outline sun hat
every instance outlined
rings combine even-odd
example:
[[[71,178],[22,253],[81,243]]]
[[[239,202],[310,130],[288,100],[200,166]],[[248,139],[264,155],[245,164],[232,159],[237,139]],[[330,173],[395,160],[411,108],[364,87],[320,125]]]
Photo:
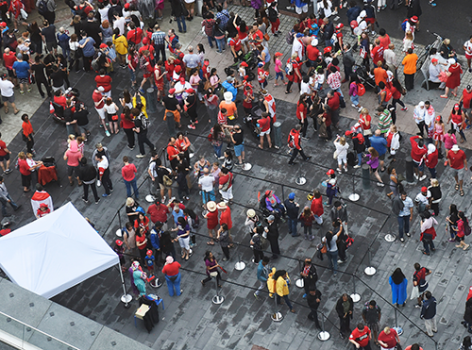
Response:
[[[459,151],[460,149],[458,145],[456,144],[454,144],[451,149],[453,151]]]
[[[252,218],[254,218],[256,215],[256,213],[254,209],[248,209],[246,213],[247,215],[247,217]]]
[[[233,94],[231,92],[227,91],[224,94],[224,100],[229,103],[230,102],[232,102],[233,96]]]
[[[210,201],[207,203],[207,207],[208,211],[213,212],[216,210],[217,206],[215,202],[214,201]]]
[[[227,204],[225,202],[221,202],[217,204],[217,208],[220,210],[224,210],[227,209]]]

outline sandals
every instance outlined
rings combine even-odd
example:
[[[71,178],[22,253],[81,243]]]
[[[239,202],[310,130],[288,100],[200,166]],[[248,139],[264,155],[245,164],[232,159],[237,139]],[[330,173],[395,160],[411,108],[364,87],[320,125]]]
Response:
[[[208,241],[207,244],[208,245],[214,246],[214,242],[212,241]]]
[[[457,184],[456,183],[455,188],[456,191],[459,190],[459,184]]]
[[[462,190],[460,190],[460,196],[464,196],[464,191]]]

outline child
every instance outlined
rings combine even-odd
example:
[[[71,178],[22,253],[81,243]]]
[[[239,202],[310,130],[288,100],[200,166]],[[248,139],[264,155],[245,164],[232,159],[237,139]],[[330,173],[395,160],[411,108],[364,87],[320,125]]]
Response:
[[[85,141],[83,137],[81,136],[80,135],[77,139],[77,147],[81,154],[84,155],[84,149],[85,145],[84,141]]]
[[[227,168],[230,172],[231,170],[232,172],[234,163],[233,160],[233,156],[231,150],[228,150],[228,149],[224,151],[224,160],[223,167]]]
[[[269,72],[263,69],[264,64],[263,62],[259,62],[258,65],[258,81],[260,85],[261,89],[265,89],[268,83],[267,84],[267,79],[269,76]]]
[[[228,227],[226,223],[222,224],[217,233],[217,239],[219,242],[223,252],[225,256],[222,261],[226,261],[230,259],[229,251],[229,238]]]
[[[310,240],[310,241],[314,239],[314,235],[312,233],[312,228],[313,222],[315,219],[314,215],[310,208],[306,206],[303,211],[299,218],[304,228],[305,241],[306,240]]]
[[[414,38],[412,32],[410,31],[406,31],[405,34],[405,36],[403,40],[403,52],[407,52],[409,48],[414,48],[413,42]]]
[[[316,71],[315,78],[315,90],[319,92],[321,90],[324,83],[325,76],[324,71],[325,70],[321,67],[318,67]]]
[[[247,63],[243,61],[240,65],[238,70],[241,80],[244,80],[247,75],[247,71],[246,68],[248,68],[248,64]]]
[[[51,212],[47,204],[43,203],[41,203],[39,209],[37,211],[37,215],[35,215],[39,218],[41,218],[47,215]]]
[[[253,106],[252,100],[253,101],[254,100],[254,96],[252,91],[252,87],[250,85],[246,85],[244,89],[244,95],[243,106],[246,116],[249,116],[251,113]]]
[[[147,250],[145,258],[145,264],[149,273],[150,276],[153,275],[154,271],[154,263],[155,259],[152,250],[148,249],[150,250]]]
[[[433,138],[435,142],[436,149],[437,149],[439,154],[439,158],[442,158],[441,146],[444,139],[444,124],[442,120],[442,117],[438,115],[435,120],[434,125],[434,131]]]
[[[285,83],[282,65],[282,61],[280,59],[281,56],[283,56],[283,54],[279,52],[276,52],[274,55],[274,61],[275,65],[274,69],[276,74],[274,86],[279,86],[279,84],[277,82],[279,78],[280,78],[283,84],[286,85],[287,83],[286,81]]]
[[[119,259],[121,266],[123,272],[126,271],[125,262],[124,253],[125,249],[123,245],[123,241],[122,241],[118,239],[115,241],[115,245],[114,250],[117,254],[119,257]]]
[[[326,181],[327,188],[326,192],[329,199],[329,201],[324,203],[324,205],[331,205],[332,203],[333,197],[335,197],[338,191],[336,175],[335,174],[335,170],[331,169],[326,173],[329,177]]]

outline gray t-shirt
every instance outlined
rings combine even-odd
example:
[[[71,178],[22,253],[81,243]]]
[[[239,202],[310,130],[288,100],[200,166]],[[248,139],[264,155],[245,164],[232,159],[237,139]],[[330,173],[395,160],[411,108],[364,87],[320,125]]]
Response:
[[[196,68],[200,62],[200,56],[196,54],[186,54],[183,58],[183,62],[185,63],[188,68]]]
[[[326,241],[326,237],[323,237],[322,242],[326,243],[327,249],[330,252],[336,252],[338,250],[336,242],[338,237],[337,235],[333,235],[333,236],[330,243],[328,244]]]

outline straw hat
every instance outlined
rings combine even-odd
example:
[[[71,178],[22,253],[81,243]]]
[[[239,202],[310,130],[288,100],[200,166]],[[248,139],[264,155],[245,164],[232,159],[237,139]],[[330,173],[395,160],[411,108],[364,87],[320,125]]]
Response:
[[[248,209],[246,215],[247,213],[247,217],[252,218],[254,218],[256,215],[256,213],[254,209]]]
[[[227,204],[225,202],[221,202],[217,204],[217,208],[220,210],[224,210],[227,209]]]
[[[214,201],[210,201],[207,203],[207,207],[208,211],[213,212],[216,210],[217,206],[215,202]]]

